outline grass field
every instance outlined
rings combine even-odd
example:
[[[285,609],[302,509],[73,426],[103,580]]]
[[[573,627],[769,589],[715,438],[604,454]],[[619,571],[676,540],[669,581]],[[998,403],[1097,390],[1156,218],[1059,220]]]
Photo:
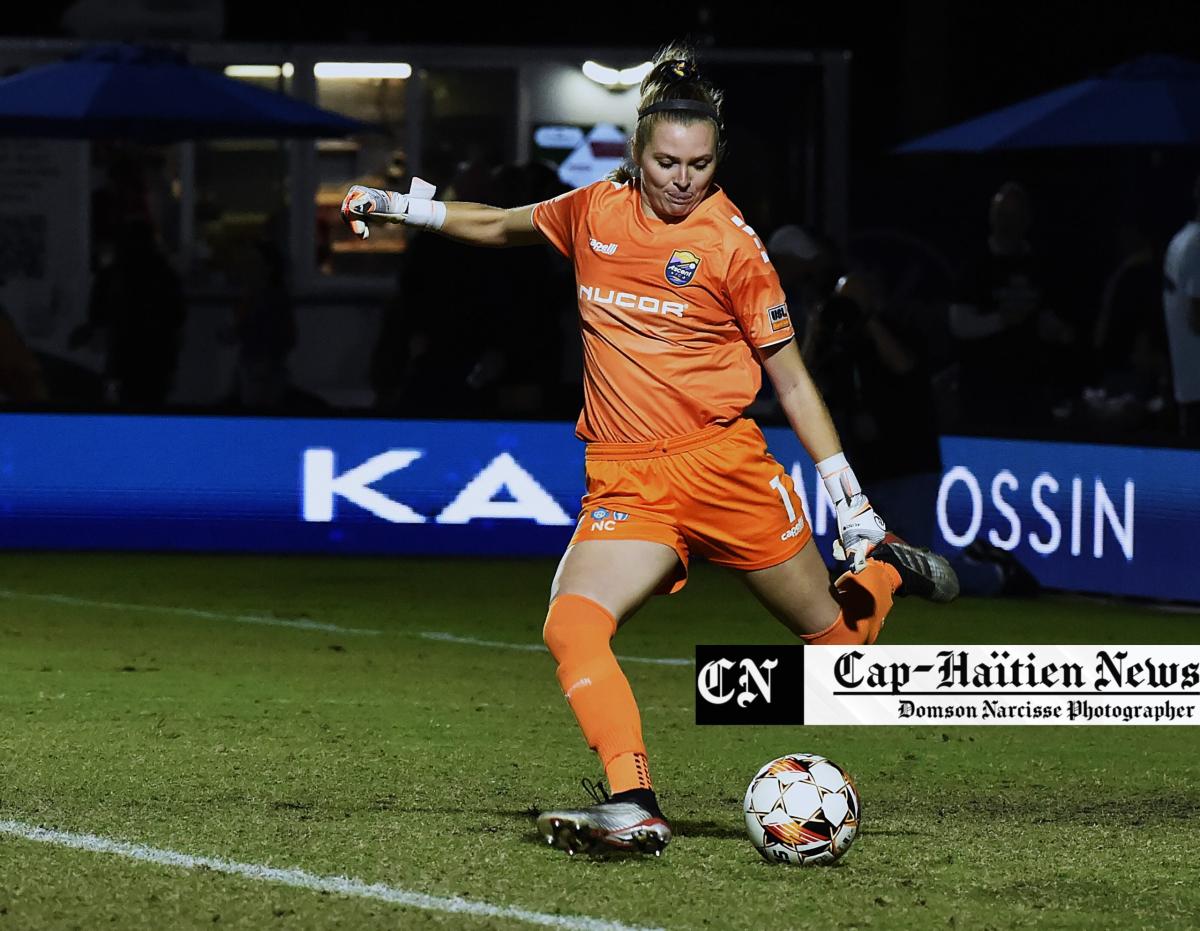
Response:
[[[0,929],[83,928],[612,928],[1192,928],[1200,924],[1200,730],[1178,727],[695,728],[691,666],[627,662],[626,669],[641,703],[653,774],[677,838],[661,859],[602,861],[565,857],[537,840],[531,815],[541,807],[585,801],[578,779],[600,775],[557,688],[549,654],[433,637],[537,646],[552,563],[97,555],[6,554],[0,568]],[[765,864],[744,837],[740,799],[749,778],[763,762],[792,750],[829,755],[855,774],[864,800],[864,832],[837,867],[799,870]],[[942,610],[904,601],[888,623],[888,642],[1195,643],[1200,617],[1060,598],[1028,602],[962,601]],[[697,642],[784,642],[787,638],[730,576],[699,566],[681,596],[656,600],[616,640],[619,655],[686,659]],[[320,880],[298,889],[300,877],[346,877],[360,885]],[[165,861],[165,851],[227,862]],[[29,839],[34,826],[65,833]]]

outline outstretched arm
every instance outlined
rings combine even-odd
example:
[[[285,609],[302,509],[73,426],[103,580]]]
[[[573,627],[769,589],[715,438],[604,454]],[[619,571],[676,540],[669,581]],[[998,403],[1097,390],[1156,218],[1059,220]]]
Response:
[[[544,244],[545,240],[532,222],[533,205],[506,209],[465,202],[448,202],[445,222],[439,232],[453,239],[471,244],[490,247],[505,247],[540,244]]]
[[[762,365],[771,381],[784,413],[797,436],[815,462],[820,462],[840,452],[842,445],[828,410],[802,359],[794,339],[762,351]]]
[[[533,205],[508,209],[467,202],[444,202],[432,200],[435,188],[416,178],[408,194],[355,185],[348,191],[341,208],[342,217],[354,234],[364,239],[369,236],[368,222],[398,223],[430,229],[450,238],[469,244],[490,247],[503,247],[538,244],[545,241],[532,222]]]
[[[850,561],[852,570],[858,573],[865,565],[867,550],[884,539],[887,527],[871,506],[843,452],[841,442],[828,410],[803,361],[794,339],[762,351],[762,365],[773,385],[781,405],[794,431],[816,464],[830,498],[834,505],[840,536],[834,547],[835,558]]]

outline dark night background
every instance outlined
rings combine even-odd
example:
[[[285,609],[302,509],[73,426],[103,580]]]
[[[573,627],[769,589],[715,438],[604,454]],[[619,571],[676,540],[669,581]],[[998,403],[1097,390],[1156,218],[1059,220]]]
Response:
[[[1062,194],[1065,212],[1076,216],[1097,198],[1105,200],[1104,211],[1151,214],[1155,223],[1173,229],[1187,213],[1186,190],[1179,193],[1178,211],[1166,203],[1192,168],[1176,165],[1182,152],[1154,155],[1155,178],[1145,177],[1151,153],[1124,154],[1114,161],[1095,154],[895,159],[887,150],[904,140],[1101,71],[1137,55],[1153,52],[1193,55],[1200,46],[1200,10],[1194,2],[1159,0],[1137,3],[955,3],[946,0],[900,3],[776,4],[759,2],[675,4],[481,4],[448,12],[436,5],[404,2],[313,5],[310,15],[297,15],[298,4],[282,0],[226,0],[224,38],[233,41],[284,41],[454,45],[473,44],[654,47],[681,35],[718,48],[848,49],[852,55],[851,150],[852,221],[857,228],[885,222],[931,232],[937,227],[951,244],[960,238],[944,229],[962,200],[984,198],[978,210],[981,223],[988,192],[1009,175],[1023,175],[1040,207]],[[68,3],[7,4],[0,32],[12,36],[63,36],[61,16]],[[1055,178],[1066,175],[1077,182],[1103,160],[1105,172],[1079,191],[1054,192]],[[1052,233],[1053,215],[1040,208],[1038,218],[1042,234]]]
[[[1191,214],[1190,187],[1200,161],[1193,150],[1089,149],[974,155],[894,156],[892,147],[922,134],[1103,71],[1147,52],[1200,56],[1200,9],[1195,2],[988,4],[931,0],[919,3],[768,4],[759,2],[675,4],[497,4],[463,8],[404,2],[316,5],[300,16],[295,1],[237,2],[226,0],[224,39],[231,41],[352,43],[402,45],[546,45],[580,49],[627,46],[644,52],[680,36],[719,49],[846,49],[851,55],[849,192],[851,230],[905,230],[936,246],[954,268],[966,267],[985,241],[988,198],[1004,180],[1018,179],[1031,191],[1034,211],[1033,243],[1054,268],[1055,304],[1078,324],[1095,313],[1103,283],[1119,257],[1118,238],[1122,226],[1137,225],[1160,248]],[[760,183],[770,158],[756,162],[755,148],[770,143],[771,124],[811,104],[811,99],[788,100],[787,90],[738,74],[728,97],[739,118],[761,132],[736,138],[724,174],[737,201],[740,179],[755,172]],[[61,36],[63,3],[8,5],[2,32],[14,36]],[[796,203],[781,192],[778,201],[742,204],[762,229],[800,218]]]
[[[757,2],[676,4],[579,4],[561,3],[481,4],[453,9],[412,2],[313,4],[310,15],[296,16],[300,4],[278,0],[226,0],[225,39],[236,41],[358,42],[404,44],[542,44],[564,46],[654,46],[683,34],[722,48],[845,48],[853,54],[855,141],[862,148],[876,148],[1062,84],[1150,51],[1194,56],[1200,46],[1200,8],[1186,0],[1152,0],[1136,3],[955,3],[946,0],[900,3],[777,4]],[[62,36],[61,16],[68,3],[6,4],[0,34],[11,36]]]

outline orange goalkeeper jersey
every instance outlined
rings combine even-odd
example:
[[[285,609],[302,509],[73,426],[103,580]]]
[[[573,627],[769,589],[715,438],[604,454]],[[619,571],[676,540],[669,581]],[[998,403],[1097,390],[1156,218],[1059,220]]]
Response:
[[[534,206],[534,226],[574,265],[583,344],[584,404],[576,434],[586,441],[641,442],[687,435],[711,425],[735,421],[754,398],[761,384],[761,369],[753,351],[792,339],[793,331],[780,282],[761,241],[723,191],[716,189],[683,221],[672,225],[644,215],[637,183],[620,184],[604,180]]]

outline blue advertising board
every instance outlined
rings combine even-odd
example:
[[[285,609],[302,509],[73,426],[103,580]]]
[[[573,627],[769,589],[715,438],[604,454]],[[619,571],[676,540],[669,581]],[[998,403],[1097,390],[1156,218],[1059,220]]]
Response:
[[[1159,599],[1200,601],[1200,563],[1194,541],[1200,526],[1200,451],[945,437],[943,444],[944,469],[936,506],[939,537],[934,546],[945,551],[965,546],[978,536],[1014,554],[1045,586],[1069,590],[1124,594]]]
[[[220,551],[513,555],[544,554],[562,550],[573,529],[583,481],[583,449],[567,425],[363,420],[45,415],[4,415],[0,420],[0,547]]]
[[[0,414],[0,549],[102,549],[451,555],[551,555],[562,551],[573,530],[583,489],[583,447],[568,424],[542,423]],[[1048,587],[1200,602],[1200,577],[1190,538],[1200,523],[1200,452],[946,437],[942,441],[944,472],[935,501],[938,549],[953,551],[980,537],[1013,553]],[[837,525],[813,465],[789,430],[766,430],[772,452],[792,474],[814,532],[825,553]]]

